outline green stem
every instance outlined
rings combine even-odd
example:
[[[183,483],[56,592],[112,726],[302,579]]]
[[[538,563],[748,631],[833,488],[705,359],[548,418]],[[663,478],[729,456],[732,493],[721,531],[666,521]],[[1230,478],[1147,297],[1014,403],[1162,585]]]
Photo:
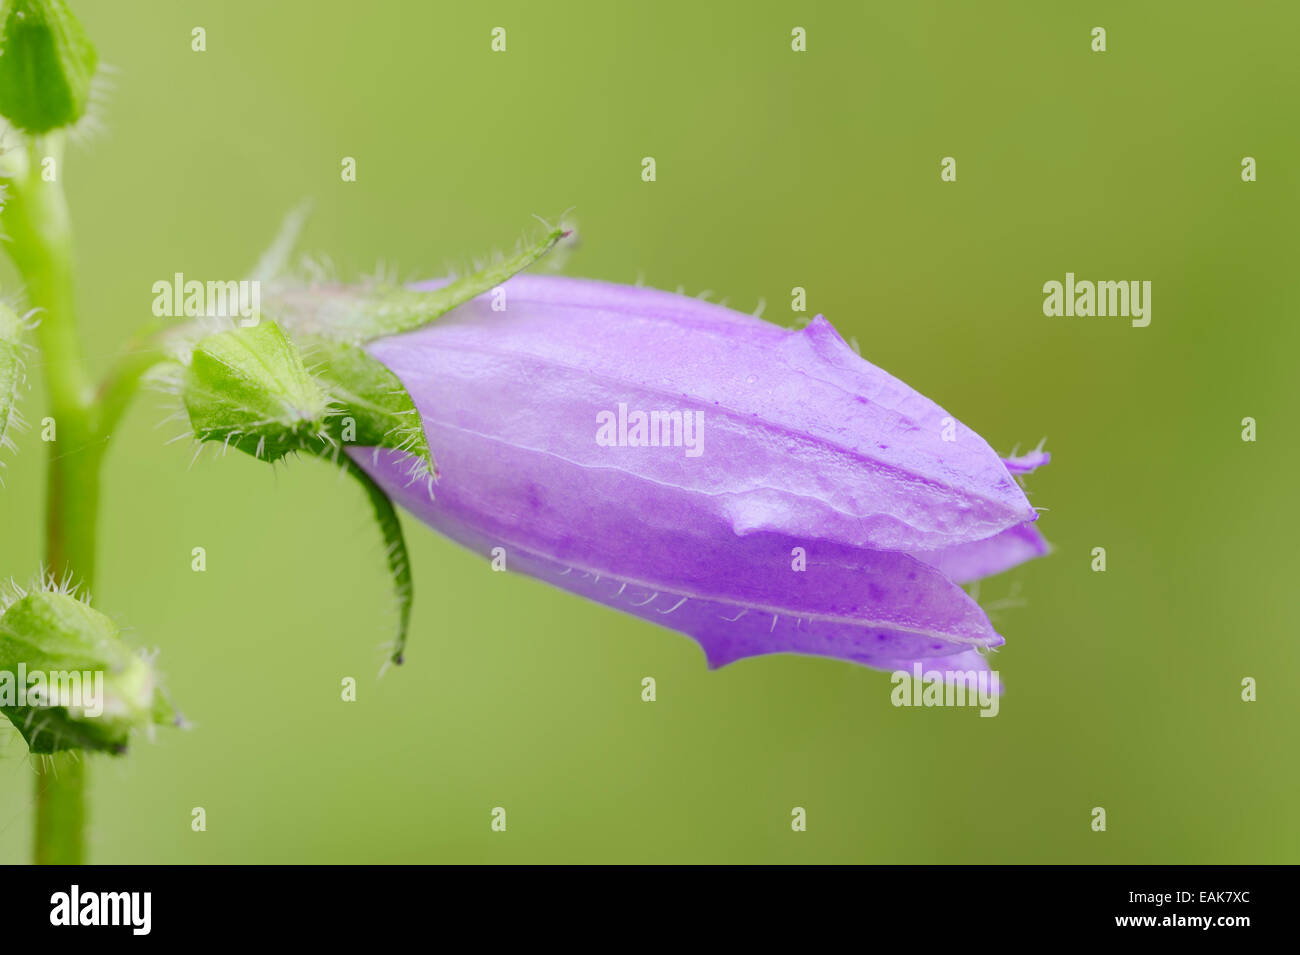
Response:
[[[54,135],[28,143],[25,167],[16,170],[11,182],[11,194],[3,212],[3,223],[11,239],[10,253],[26,284],[29,303],[40,310],[37,337],[41,348],[55,432],[48,458],[46,513],[46,569],[58,579],[66,575],[88,591],[94,580],[100,467],[106,442],[97,426],[94,407],[86,383],[75,317],[71,229],[66,201],[59,181],[47,182],[41,177],[42,159],[53,155],[59,175],[62,171],[62,136]],[[36,815],[34,857],[37,864],[79,864],[84,858],[86,764],[80,755],[60,754],[46,761],[35,782]]]
[[[42,770],[36,779],[37,811],[34,844],[34,862],[39,865],[60,864],[81,864],[85,861],[84,834],[86,814],[86,763],[81,754],[69,752],[55,754],[45,758]]]
[[[104,444],[108,443],[116,426],[139,389],[146,374],[169,359],[166,332],[174,330],[167,323],[159,322],[142,329],[131,341],[104,377],[94,395],[96,433]]]

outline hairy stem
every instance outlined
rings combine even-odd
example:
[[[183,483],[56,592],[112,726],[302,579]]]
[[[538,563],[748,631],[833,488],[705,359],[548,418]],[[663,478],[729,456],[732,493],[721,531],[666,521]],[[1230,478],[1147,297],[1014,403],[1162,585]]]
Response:
[[[96,434],[105,446],[110,440],[113,432],[140,387],[145,375],[170,357],[165,348],[165,327],[160,323],[147,328],[136,335],[100,383],[94,396]]]
[[[30,305],[40,310],[37,332],[53,420],[54,438],[49,444],[46,509],[46,569],[60,579],[65,575],[87,590],[93,585],[100,467],[107,438],[100,435],[86,382],[75,318],[71,228],[61,181],[46,181],[41,175],[44,159],[52,158],[61,179],[62,136],[53,135],[29,142],[25,163],[13,171],[10,198],[3,211],[3,224],[11,240],[9,251],[25,282]],[[76,864],[84,861],[86,765],[78,755],[60,754],[46,761],[35,782],[36,814],[34,860],[39,864]],[[43,438],[48,426],[42,421]]]

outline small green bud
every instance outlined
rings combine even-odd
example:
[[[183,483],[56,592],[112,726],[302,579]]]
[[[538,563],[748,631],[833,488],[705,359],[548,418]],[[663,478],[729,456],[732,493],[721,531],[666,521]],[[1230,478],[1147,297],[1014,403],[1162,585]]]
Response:
[[[250,327],[240,327],[208,336],[197,343],[182,379],[181,392],[195,436],[201,441],[219,441],[266,461],[275,461],[292,451],[318,447],[323,440],[329,398],[308,373],[298,350],[276,323],[265,319]]]
[[[543,256],[568,232],[557,228],[485,268],[432,289],[368,285],[355,288],[315,283],[306,286],[280,278],[305,213],[292,214],[254,273],[275,286],[263,314],[273,314],[292,335],[292,342],[277,323],[264,318],[259,325],[223,331],[200,340],[181,376],[180,389],[196,437],[201,441],[220,441],[271,462],[295,450],[336,460],[364,486],[382,536],[399,614],[391,660],[401,664],[410,627],[413,591],[409,557],[397,513],[386,491],[346,455],[338,453],[344,445],[401,450],[412,457],[411,479],[434,480],[433,460],[418,409],[399,378],[360,346],[368,341],[421,328],[462,303],[491,290]],[[301,345],[310,363],[310,372],[295,344]]]
[[[0,7],[0,113],[17,128],[32,133],[42,133],[74,124],[85,114],[98,55],[81,26],[63,0],[4,0]]]
[[[25,593],[18,590],[0,602],[0,708],[24,737],[32,753],[50,753],[74,748],[120,754],[126,750],[131,733],[157,724],[182,722],[160,690],[157,676],[150,661],[124,643],[115,622],[71,594],[55,589]]]
[[[382,535],[398,605],[398,625],[392,660],[401,663],[409,627],[412,598],[410,565],[400,523],[387,495],[341,451],[343,444],[400,449],[414,455],[413,477],[432,479],[432,460],[417,410],[399,379],[357,345],[302,334],[314,367],[309,373],[297,347],[274,322],[264,319],[257,325],[217,333],[199,340],[181,377],[180,389],[196,437],[202,441],[220,441],[271,462],[295,451],[336,459],[364,486]]]

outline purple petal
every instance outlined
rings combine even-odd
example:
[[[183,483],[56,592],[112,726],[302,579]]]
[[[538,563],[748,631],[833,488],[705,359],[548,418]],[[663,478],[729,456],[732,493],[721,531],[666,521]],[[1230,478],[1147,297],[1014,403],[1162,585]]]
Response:
[[[944,657],[934,657],[921,660],[900,661],[890,670],[907,672],[912,678],[916,678],[916,665],[920,664],[922,681],[930,673],[937,672],[942,674],[944,684],[956,682],[959,673],[969,686],[976,685],[970,678],[970,674],[988,673],[991,692],[1000,696],[1005,691],[999,674],[992,669],[987,658],[977,650],[970,650],[957,654]]]
[[[1001,573],[1021,563],[1047,554],[1051,547],[1033,525],[1021,524],[1006,530],[985,540],[959,544],[942,550],[913,552],[914,557],[934,567],[955,583],[962,584]]]
[[[965,659],[977,648],[1003,643],[978,606],[934,562],[997,563],[990,541],[1037,518],[1008,469],[983,440],[917,392],[858,357],[822,317],[797,333],[680,295],[579,280],[519,276],[505,283],[506,311],[492,311],[492,295],[476,299],[419,331],[373,343],[369,350],[400,377],[418,407],[441,477],[434,497],[407,479],[409,466],[397,452],[348,451],[404,508],[483,556],[504,546],[509,568],[691,636],[703,646],[711,667],[749,656],[783,652],[830,656],[889,670],[917,659]],[[598,416],[620,408],[702,414],[702,446],[610,446],[597,441]],[[806,570],[792,569],[797,547],[806,552]]]
[[[457,401],[438,410],[447,423],[562,456],[579,467],[616,467],[712,501],[712,507],[739,535],[762,531],[812,536],[875,549],[930,550],[987,537],[1037,517],[1020,488],[988,443],[919,393],[859,357],[821,316],[798,333],[685,296],[584,280],[518,276],[506,283],[507,310],[495,313],[485,295],[422,330],[372,344],[372,352],[402,378],[451,380],[431,387],[457,393]],[[636,449],[599,447],[594,440],[596,412],[616,409],[620,402],[631,408],[703,411],[706,436],[704,455],[690,463],[659,452],[639,456]]]
[[[1039,468],[1047,465],[1051,459],[1051,455],[1040,448],[1020,456],[1002,459],[1005,467],[1013,474],[1028,474]]]
[[[740,537],[714,515],[685,507],[673,490],[637,481],[611,469],[582,469],[425,419],[442,475],[432,498],[423,482],[409,482],[405,457],[398,452],[352,449],[352,456],[406,509],[447,536],[487,558],[494,547],[505,547],[508,568],[693,637],[704,649],[711,668],[745,657],[784,652],[828,656],[891,670],[899,659],[917,659],[1003,644],[976,603],[934,569],[903,554],[851,548],[829,542],[808,542],[764,532]],[[807,549],[807,570],[792,570],[792,550],[799,545]]]

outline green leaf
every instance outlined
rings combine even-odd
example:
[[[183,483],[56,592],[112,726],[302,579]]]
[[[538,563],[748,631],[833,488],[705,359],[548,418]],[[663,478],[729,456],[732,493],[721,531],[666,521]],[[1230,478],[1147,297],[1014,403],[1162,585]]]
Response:
[[[84,115],[90,97],[91,83],[97,64],[97,54],[81,26],[63,0],[5,0],[0,6],[0,113],[19,129],[33,133],[41,133],[74,124]]]
[[[562,229],[552,229],[540,240],[481,270],[457,279],[438,289],[423,291],[394,287],[348,289],[332,286],[321,288],[288,288],[272,290],[267,310],[278,317],[296,334],[303,333],[355,343],[360,343],[413,330],[428,324],[452,309],[498,286],[545,255],[567,232]]]
[[[413,455],[419,462],[412,476],[429,476],[433,470],[433,461],[417,408],[399,378],[384,365],[359,346],[318,336],[301,336],[299,340],[310,364],[312,373],[328,392],[332,410],[325,423],[326,431],[337,444],[394,449]]]
[[[27,594],[19,590],[0,603],[0,697],[0,709],[24,737],[32,753],[49,753],[72,748],[120,754],[126,750],[131,733],[164,723],[183,724],[164,695],[150,660],[123,643],[116,623],[71,594],[55,589]]]
[[[201,441],[220,441],[265,461],[275,461],[292,451],[301,450],[323,438],[328,398],[306,369],[299,351],[275,322],[264,320],[255,325],[216,333],[198,341],[182,377],[181,393],[196,438]]]
[[[26,347],[19,339],[24,326],[11,309],[0,303],[0,450],[15,450],[13,434],[22,427],[22,420],[17,405],[20,389],[25,381],[25,367],[24,358]]]
[[[345,456],[345,469],[360,481],[365,489],[385,544],[387,561],[398,605],[398,625],[396,638],[391,659],[396,664],[403,664],[413,601],[413,587],[409,558],[399,518],[388,496],[361,467]]]

